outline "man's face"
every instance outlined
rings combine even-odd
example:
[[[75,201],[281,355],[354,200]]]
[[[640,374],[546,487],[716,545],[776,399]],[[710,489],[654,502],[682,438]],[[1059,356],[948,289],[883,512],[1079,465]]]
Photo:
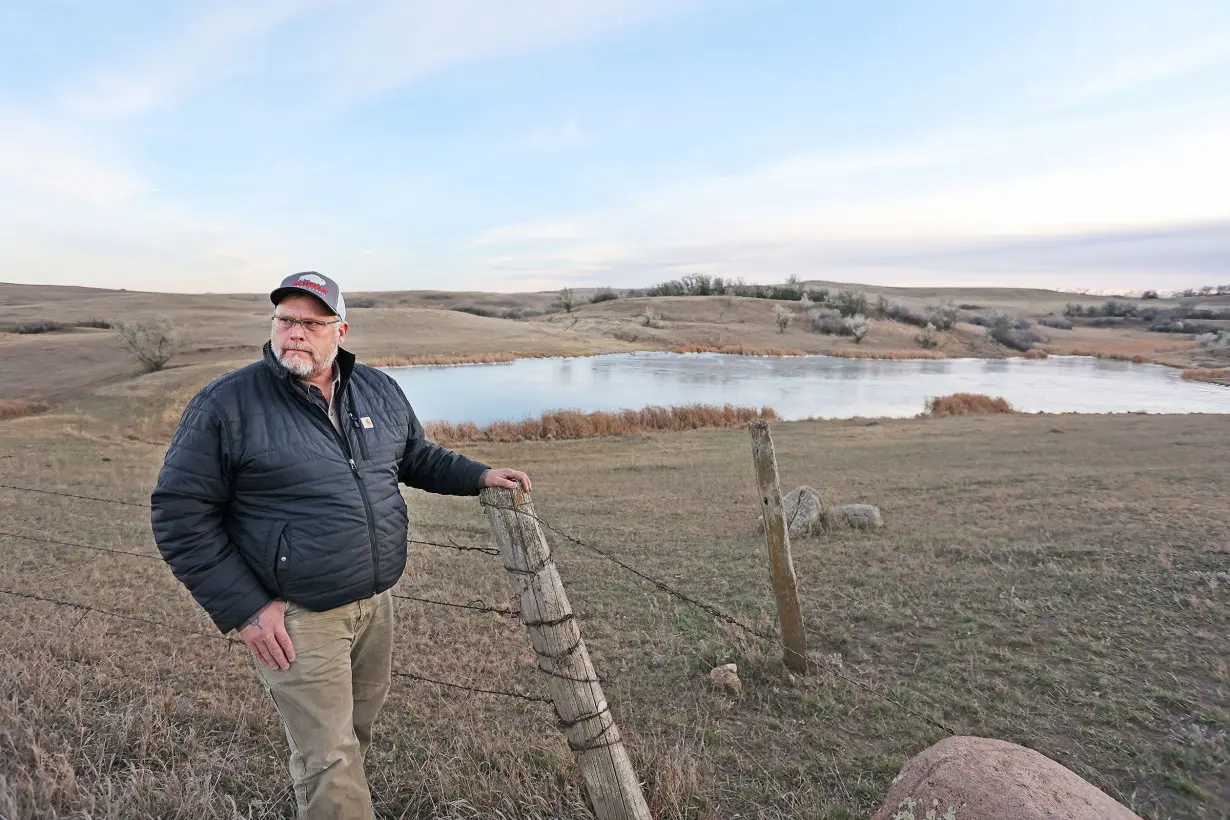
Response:
[[[347,333],[348,324],[337,321],[338,317],[332,313],[317,298],[304,294],[292,294],[284,298],[275,306],[271,340],[274,353],[279,363],[301,379],[314,378],[331,371],[339,348]],[[277,317],[336,323],[323,325],[313,330],[307,330],[301,323],[285,327]]]

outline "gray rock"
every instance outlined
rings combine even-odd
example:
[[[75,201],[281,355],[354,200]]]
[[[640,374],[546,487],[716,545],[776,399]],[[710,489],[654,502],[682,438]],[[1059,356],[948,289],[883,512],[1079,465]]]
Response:
[[[783,497],[783,510],[789,536],[794,537],[803,537],[822,529],[823,504],[818,491],[808,486],[800,486],[791,491]]]
[[[883,527],[883,521],[879,508],[869,504],[845,504],[838,509],[842,521],[851,528],[856,529],[876,530]]]

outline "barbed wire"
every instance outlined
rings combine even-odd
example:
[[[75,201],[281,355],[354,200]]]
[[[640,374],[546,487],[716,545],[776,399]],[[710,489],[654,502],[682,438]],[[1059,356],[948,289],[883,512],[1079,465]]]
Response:
[[[0,488],[26,492],[52,495],[77,499],[95,501],[150,509],[150,504],[115,499],[75,494],[59,491],[13,485],[0,483]]]
[[[722,622],[779,647],[792,654],[797,654],[783,643],[777,636],[752,626],[706,602],[700,600],[665,582],[637,569],[604,549],[574,536],[536,515],[519,508],[492,504],[480,500],[482,506],[512,512],[516,515],[530,518],[547,530],[564,539],[598,555],[677,600],[697,608]],[[845,674],[827,660],[823,663],[834,676],[862,690],[902,711],[950,734],[957,734],[956,730],[942,722],[914,710],[878,691],[871,686]],[[129,506],[149,508],[149,504],[28,487],[0,483],[0,488]],[[466,546],[453,543],[448,544],[408,538],[407,543],[465,551],[471,551],[496,556],[501,552],[495,548]],[[154,557],[136,553],[14,535],[66,546],[75,546],[142,557]],[[481,611],[497,611],[484,605],[463,605],[425,599],[421,602]],[[78,607],[106,614],[117,614],[109,611],[87,607]],[[62,602],[37,598],[66,606],[79,606],[70,602]],[[132,616],[119,616],[154,624],[159,624]],[[803,658],[804,663],[815,663],[815,659]],[[10,594],[21,594],[10,590],[0,589]],[[425,680],[431,684],[439,681]],[[511,610],[500,614],[512,614]]]
[[[166,630],[225,642],[231,645],[243,645],[242,641],[220,634],[182,628],[164,622],[96,607],[79,602],[67,601],[18,590],[0,587],[0,593],[24,599],[47,603],[68,609],[81,610],[87,614],[93,613],[125,620],[134,621]],[[453,689],[512,698],[530,702],[552,704],[551,698],[502,690],[473,687],[463,684],[439,680],[403,670],[391,670],[394,676],[405,678]]]
[[[12,589],[0,587],[0,593],[16,597],[48,603],[89,613],[95,613],[121,619],[138,622],[167,630],[226,642],[230,644],[243,643],[225,635],[182,628],[163,622],[138,616],[105,609],[78,602],[66,601]]]
[[[444,543],[427,541],[407,538],[407,543],[412,544],[429,546],[446,549],[451,549],[464,552],[476,552],[499,557],[500,553],[499,549],[489,547],[481,547],[460,545],[450,539],[449,543]]]
[[[407,678],[448,688],[483,694],[496,695],[536,703],[553,704],[552,698],[534,695],[526,695],[521,693],[470,686],[431,678],[402,670],[392,670],[394,676]]]
[[[606,550],[576,537],[549,523],[536,514],[517,507],[508,507],[479,500],[482,506],[507,511],[531,519],[549,531],[571,542],[604,558],[622,569],[651,584],[661,591],[682,602],[700,609],[715,618],[774,645],[797,657],[796,652],[781,641],[779,637],[749,625],[712,605],[697,599],[661,580],[653,577],[631,566]],[[958,735],[957,731],[943,722],[921,713],[878,691],[871,686],[844,673],[828,660],[823,663],[834,676],[860,689],[910,715],[952,735]],[[803,662],[810,664],[815,663],[814,659],[804,657]]]
[[[470,610],[480,613],[492,613],[510,616],[516,618],[520,617],[520,611],[507,607],[501,607],[489,605],[478,599],[465,604],[425,598],[399,593],[391,593],[392,597],[407,600],[447,607]]]
[[[15,533],[0,530],[0,536],[60,546],[79,548],[147,559],[161,559],[161,555],[137,552],[115,548],[61,541],[40,537]]]

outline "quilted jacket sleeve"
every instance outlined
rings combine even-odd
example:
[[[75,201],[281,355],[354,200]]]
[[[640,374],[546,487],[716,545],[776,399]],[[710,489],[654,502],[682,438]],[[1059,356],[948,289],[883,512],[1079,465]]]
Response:
[[[399,480],[407,485],[433,493],[449,495],[477,495],[480,489],[481,480],[488,467],[481,463],[427,441],[421,424],[411,407],[406,447],[399,468]]]
[[[155,540],[164,559],[223,634],[241,625],[270,601],[272,597],[254,575],[223,529],[223,515],[230,496],[229,480],[231,448],[228,430],[214,401],[199,393],[186,407],[151,496],[151,522]]]

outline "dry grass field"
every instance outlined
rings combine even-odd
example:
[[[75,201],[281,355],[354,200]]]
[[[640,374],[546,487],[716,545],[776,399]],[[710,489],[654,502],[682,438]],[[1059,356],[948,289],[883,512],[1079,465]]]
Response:
[[[794,553],[812,649],[840,660],[842,676],[791,677],[773,647],[721,624],[562,538],[551,539],[584,633],[657,816],[664,818],[849,818],[869,816],[902,763],[943,734],[882,697],[966,732],[1020,742],[1052,756],[1148,818],[1219,818],[1230,810],[1230,504],[1230,427],[1222,417],[1000,415],[774,425],[783,483],[817,485],[831,502],[869,501],[883,507],[888,529],[877,534],[838,533],[795,542]],[[0,593],[0,818],[290,818],[284,738],[240,645]],[[747,432],[720,430],[591,440],[468,445],[475,456],[531,471],[537,509],[546,521],[763,630],[775,629]],[[371,752],[371,778],[381,818],[578,818],[586,816],[571,755],[543,705],[398,679]],[[211,633],[211,628],[155,554],[144,508],[0,489],[0,532],[141,553],[139,557],[0,536],[0,587]],[[165,431],[132,432],[178,402],[171,377],[208,368],[152,375],[46,415],[0,424],[0,482],[144,504],[165,447]],[[395,665],[403,671],[473,686],[537,694],[543,691],[522,626],[511,618],[400,600]],[[494,557],[414,545],[400,593],[451,601],[507,605],[507,583]],[[409,492],[413,538],[486,546],[489,531],[476,501]],[[707,681],[711,666],[737,662],[745,694],[732,700]]]
[[[831,503],[870,501],[883,508],[888,528],[874,535],[840,531],[793,544],[812,650],[841,665],[839,674],[791,677],[774,648],[679,602],[565,538],[551,539],[581,624],[657,818],[852,818],[869,816],[903,762],[944,734],[909,709],[966,732],[1024,743],[1058,760],[1150,819],[1230,817],[1230,475],[1230,425],[1223,416],[1002,415],[774,424],[784,485],[816,485]],[[291,818],[281,730],[241,648],[223,643],[156,555],[144,504],[184,402],[209,379],[254,357],[267,332],[268,302],[260,295],[178,296],[0,284],[0,328],[35,319],[69,326],[46,334],[0,333],[0,483],[129,502],[111,503],[0,488],[0,588],[128,615],[121,618],[0,593],[0,818]],[[538,511],[547,521],[761,630],[776,631],[747,434],[739,429],[638,433],[617,438],[458,444],[478,458],[531,471]],[[615,300],[520,322],[450,310],[543,309],[555,295],[418,293],[357,295],[349,345],[364,359],[449,361],[683,347],[765,349],[871,356],[1006,355],[978,326],[958,325],[931,351],[913,346],[914,327],[880,321],[860,346],[793,326],[778,334],[768,301],[714,297]],[[543,705],[398,678],[372,750],[371,778],[381,818],[585,818],[578,771]],[[423,677],[528,694],[544,692],[522,626],[513,618],[402,600],[396,650],[397,668]],[[507,584],[495,557],[414,544],[401,595],[507,606]],[[1048,349],[1199,364],[1191,338],[1112,327],[1049,331]],[[142,375],[97,320],[140,319],[164,312],[187,331],[189,344],[166,371]],[[409,492],[413,539],[487,546],[489,534],[477,502]],[[1034,317],[1061,310],[1068,295],[1044,291],[868,291],[920,305],[947,298]],[[734,700],[708,682],[711,667],[737,662],[745,692]],[[659,315],[649,327],[641,315],[650,301]]]

